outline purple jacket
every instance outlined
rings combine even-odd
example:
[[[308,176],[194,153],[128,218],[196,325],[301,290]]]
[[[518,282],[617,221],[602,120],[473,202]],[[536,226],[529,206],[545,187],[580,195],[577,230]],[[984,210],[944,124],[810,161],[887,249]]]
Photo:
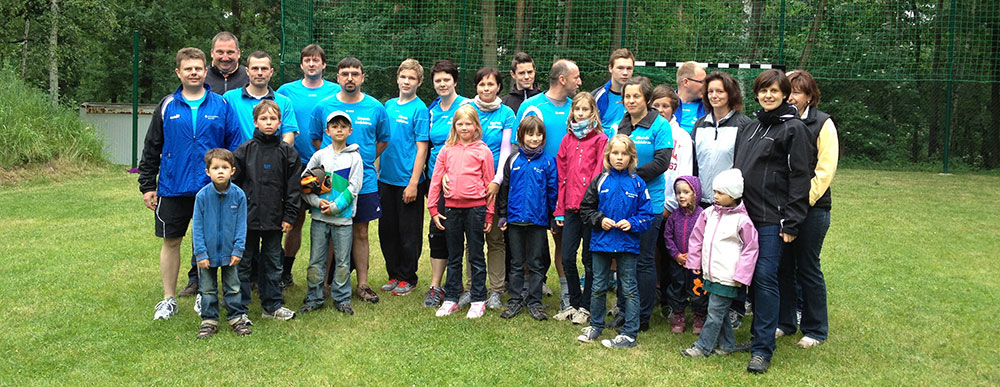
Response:
[[[701,197],[701,184],[698,177],[690,176],[680,176],[673,183],[682,180],[688,183],[694,190],[695,211],[688,215],[683,208],[679,208],[672,212],[665,222],[663,234],[666,248],[672,258],[676,258],[678,255],[688,253],[688,245],[689,237],[695,225],[696,221],[703,210],[697,203]]]

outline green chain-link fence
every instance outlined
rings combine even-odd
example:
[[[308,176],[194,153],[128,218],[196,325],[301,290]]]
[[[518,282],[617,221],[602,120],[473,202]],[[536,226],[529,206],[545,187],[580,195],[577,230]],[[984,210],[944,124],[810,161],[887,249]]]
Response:
[[[778,1],[546,0],[358,1],[283,0],[281,75],[286,81],[300,76],[298,51],[310,42],[323,45],[332,66],[342,57],[352,55],[364,61],[368,76],[363,90],[383,101],[396,95],[395,70],[403,58],[417,58],[427,69],[438,59],[452,59],[461,69],[459,93],[470,97],[473,93],[472,75],[480,66],[496,66],[505,74],[514,53],[524,51],[534,56],[543,90],[550,62],[559,56],[575,60],[581,68],[585,90],[596,88],[608,79],[607,58],[612,49],[627,47],[647,66],[636,68],[636,74],[647,75],[657,83],[674,84],[675,62],[690,60],[708,63],[728,63],[747,94],[747,112],[755,109],[748,87],[760,69],[737,69],[738,64],[770,64],[788,69],[807,68],[819,81],[823,97],[820,107],[836,118],[846,160],[892,165],[915,164],[928,168],[993,169],[1000,165],[1000,4],[994,0],[974,1],[940,0],[921,1],[787,0]],[[427,102],[435,97],[427,81],[418,94]]]

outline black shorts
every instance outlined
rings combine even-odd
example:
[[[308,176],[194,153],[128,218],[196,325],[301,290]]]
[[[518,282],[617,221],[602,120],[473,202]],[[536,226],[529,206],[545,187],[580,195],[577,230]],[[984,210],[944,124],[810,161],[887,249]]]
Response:
[[[434,259],[448,259],[448,250],[444,232],[436,227],[432,218],[429,225],[428,234],[428,243],[430,251],[430,257]],[[443,196],[438,200],[437,209],[440,214],[444,214],[444,199]]]
[[[360,194],[356,200],[356,210],[353,219],[353,223],[366,223],[380,218],[382,213],[379,194],[377,191],[372,193]]]
[[[177,238],[185,236],[188,227],[193,215],[195,200],[195,196],[184,196],[180,197],[158,197],[156,211],[154,212],[155,236],[162,238]]]

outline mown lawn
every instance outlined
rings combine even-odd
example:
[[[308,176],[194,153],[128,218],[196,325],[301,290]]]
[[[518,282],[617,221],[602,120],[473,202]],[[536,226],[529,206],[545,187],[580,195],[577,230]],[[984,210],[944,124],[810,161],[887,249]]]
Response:
[[[377,306],[354,300],[355,315],[348,318],[329,308],[285,323],[260,319],[260,303],[252,303],[253,335],[239,339],[226,329],[207,342],[194,339],[200,319],[192,310],[193,298],[181,298],[179,314],[169,321],[151,321],[153,305],[162,297],[158,262],[159,240],[152,235],[152,213],[143,207],[134,175],[111,170],[52,183],[43,180],[0,188],[0,384],[168,384],[191,385],[219,384],[510,385],[742,385],[746,384],[869,385],[1000,385],[1000,359],[997,317],[1000,313],[1000,231],[1000,177],[854,170],[842,170],[835,181],[833,220],[822,257],[829,290],[830,340],[818,347],[804,351],[794,346],[799,336],[781,338],[770,373],[756,377],[744,371],[749,354],[693,360],[678,355],[697,338],[689,332],[674,336],[656,309],[651,332],[640,335],[638,348],[616,351],[575,342],[579,327],[551,320],[539,323],[524,314],[508,322],[491,311],[481,320],[467,321],[462,314],[440,319],[420,306],[429,276],[426,247],[420,269],[421,290],[403,298],[384,295]],[[287,306],[295,310],[302,304],[307,250],[304,246],[295,268],[296,286],[285,292]],[[376,286],[387,280],[372,223],[372,284]],[[748,323],[736,333],[738,342],[749,339]],[[558,289],[557,276],[550,274],[549,286]],[[546,297],[553,313],[559,299]],[[190,252],[190,237],[181,249]]]

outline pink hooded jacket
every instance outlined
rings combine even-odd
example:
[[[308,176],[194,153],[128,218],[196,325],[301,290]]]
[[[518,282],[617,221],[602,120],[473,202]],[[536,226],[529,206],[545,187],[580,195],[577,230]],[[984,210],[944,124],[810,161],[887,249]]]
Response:
[[[488,146],[481,139],[468,144],[456,143],[455,145],[445,146],[438,155],[430,185],[427,205],[429,213],[432,217],[438,214],[437,204],[441,195],[441,180],[446,173],[449,177],[450,193],[445,196],[445,206],[455,208],[469,208],[481,206],[486,206],[485,222],[492,222],[494,212],[493,203],[487,203],[487,187],[494,177],[493,156]]]
[[[689,241],[688,257],[685,264],[687,268],[702,271],[702,279],[727,286],[750,285],[758,256],[758,241],[756,229],[750,219],[742,202],[734,207],[726,207],[716,204],[702,212],[697,221]]]

